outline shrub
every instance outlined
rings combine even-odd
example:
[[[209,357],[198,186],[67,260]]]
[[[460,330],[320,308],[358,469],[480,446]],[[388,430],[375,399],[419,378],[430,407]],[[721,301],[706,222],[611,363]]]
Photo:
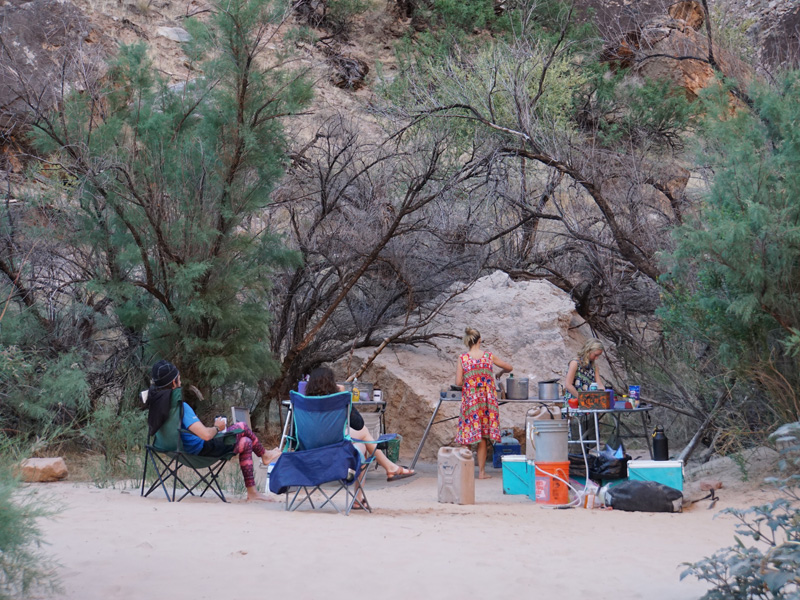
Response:
[[[12,446],[6,437],[0,440],[0,514],[0,596],[0,600],[15,598],[27,598],[35,591],[56,592],[58,588],[54,562],[41,551],[43,539],[36,522],[41,518],[51,515],[54,511],[47,501],[43,502],[37,494],[28,490],[20,489],[18,477],[14,474],[13,465],[21,456]]]

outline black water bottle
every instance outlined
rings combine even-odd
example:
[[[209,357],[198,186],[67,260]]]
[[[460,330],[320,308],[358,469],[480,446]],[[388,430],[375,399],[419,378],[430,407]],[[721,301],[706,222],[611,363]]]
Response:
[[[662,426],[656,426],[653,435],[652,433],[653,441],[653,456],[655,461],[665,461],[669,460],[668,441]]]

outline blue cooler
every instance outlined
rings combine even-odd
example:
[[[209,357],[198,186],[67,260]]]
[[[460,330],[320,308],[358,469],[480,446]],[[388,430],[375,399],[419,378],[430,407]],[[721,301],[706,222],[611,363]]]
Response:
[[[675,460],[664,461],[644,460],[633,460],[628,462],[628,479],[632,481],[654,481],[681,491],[683,491],[683,461]]]
[[[513,495],[527,495],[529,492],[529,479],[531,475],[528,471],[528,464],[524,455],[506,455],[502,457],[502,467],[503,489],[504,494]]]
[[[495,443],[493,446],[493,467],[499,470],[502,466],[502,457],[509,455],[521,455],[521,445],[514,437],[508,436],[501,436],[501,443]]]

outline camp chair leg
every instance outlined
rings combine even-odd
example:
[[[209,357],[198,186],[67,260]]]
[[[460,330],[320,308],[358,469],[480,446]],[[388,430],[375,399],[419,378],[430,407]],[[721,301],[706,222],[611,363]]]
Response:
[[[291,493],[288,489],[286,495],[286,511],[296,511],[304,502],[308,501],[313,511],[315,508],[311,495],[320,486],[317,486],[309,492],[307,487],[302,486],[297,488],[296,492],[290,501],[289,497]],[[301,491],[305,494],[304,498],[295,504]]]
[[[183,495],[179,498],[178,502],[188,495],[195,496],[194,490],[202,484],[206,484],[199,496],[202,497],[210,488],[223,502],[227,502],[218,479],[219,474],[226,463],[221,462],[215,466],[209,467],[207,475],[201,474],[197,469],[193,469],[199,479],[193,486],[189,487],[185,485],[186,490]]]
[[[176,459],[173,459],[168,462],[164,461],[159,455],[148,448],[146,452],[145,469],[145,475],[147,470],[147,459],[149,458],[152,463],[156,476],[155,480],[148,490],[144,492],[146,481],[143,477],[142,490],[142,494],[145,498],[160,485],[162,488],[168,501],[174,501],[174,486],[178,476],[179,465]],[[166,486],[164,475],[168,473],[173,478],[173,493],[171,498]],[[161,464],[160,468],[156,462],[156,458]]]

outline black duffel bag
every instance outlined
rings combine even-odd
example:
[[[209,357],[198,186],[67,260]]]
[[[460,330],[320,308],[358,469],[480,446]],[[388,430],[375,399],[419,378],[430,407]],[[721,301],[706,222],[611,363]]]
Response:
[[[683,495],[681,491],[656,482],[648,481],[626,481],[615,485],[607,490],[604,500],[605,504],[615,509],[629,511],[662,512],[682,512]]]

